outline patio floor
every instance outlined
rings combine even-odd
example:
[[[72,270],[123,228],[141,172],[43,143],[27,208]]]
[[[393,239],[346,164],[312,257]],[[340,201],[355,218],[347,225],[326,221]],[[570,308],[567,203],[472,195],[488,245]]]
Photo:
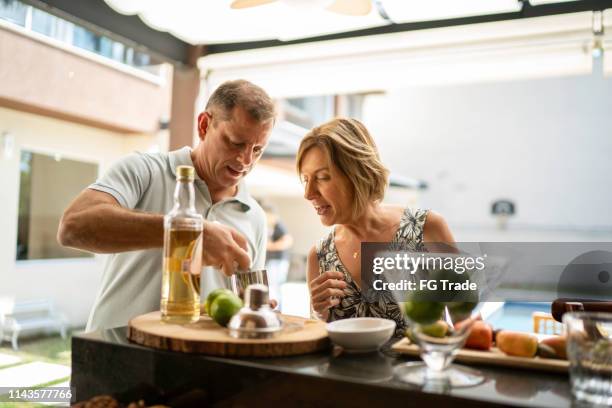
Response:
[[[12,351],[10,343],[5,342],[0,345],[0,387],[33,387],[37,388],[45,386],[56,387],[69,387],[71,371],[70,363],[71,359],[70,346],[70,335],[66,340],[58,336],[45,336],[20,340],[20,351]],[[50,403],[40,404],[41,403],[19,402],[12,403],[6,402],[0,402],[0,406],[4,408],[27,408],[51,406],[55,405],[64,406],[67,404]]]

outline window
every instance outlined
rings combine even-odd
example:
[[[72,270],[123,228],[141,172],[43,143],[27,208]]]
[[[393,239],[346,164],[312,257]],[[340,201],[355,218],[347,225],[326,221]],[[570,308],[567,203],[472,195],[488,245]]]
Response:
[[[96,179],[98,172],[98,165],[90,163],[60,158],[26,151],[22,151],[20,161],[20,185],[18,219],[17,248],[16,260],[22,260],[90,257],[94,255],[89,253],[62,247],[57,243],[56,236],[60,218],[64,210],[73,198]]]
[[[21,26],[25,26],[26,17],[27,13],[27,7],[23,3],[13,0],[0,0],[0,18]]]
[[[74,30],[73,37],[73,44],[77,47],[93,52],[96,52],[98,49],[100,38],[95,34],[89,30],[85,28],[76,26]]]
[[[309,129],[330,119],[334,116],[334,97],[330,95],[324,96],[314,96],[298,98],[289,98],[284,100],[283,112],[285,120],[304,128]]]
[[[29,6],[17,0],[0,0],[0,19],[19,25],[24,28],[73,46],[124,64],[132,66],[157,76],[161,75],[161,60],[152,56],[145,51],[135,49],[113,39],[100,34],[95,28],[88,26],[88,28],[48,13],[46,11]]]
[[[312,96],[296,98],[288,98],[280,101],[282,108],[282,119],[306,129],[319,125],[331,119],[336,116],[343,116],[361,119],[362,114],[363,94],[351,94],[349,95],[334,95]]]

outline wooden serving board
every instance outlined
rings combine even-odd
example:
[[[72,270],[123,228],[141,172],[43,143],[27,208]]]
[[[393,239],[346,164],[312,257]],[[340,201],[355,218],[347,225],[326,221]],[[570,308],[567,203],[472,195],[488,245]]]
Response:
[[[466,349],[460,349],[454,360],[459,362],[499,366],[544,371],[564,373],[568,373],[569,363],[567,360],[560,360],[537,357],[531,358],[508,356],[496,348],[493,348],[489,351],[482,351]],[[419,347],[415,344],[411,343],[408,338],[404,338],[393,345],[392,349],[397,352],[404,354],[415,356],[420,356]]]
[[[199,322],[182,325],[165,323],[161,321],[161,313],[157,311],[135,317],[128,322],[128,339],[142,345],[159,349],[189,353],[198,353],[217,356],[250,357],[269,357],[305,354],[321,350],[329,346],[329,339],[324,322],[293,316],[281,315],[284,328],[276,337],[269,339],[237,339],[230,336],[227,328],[222,327],[216,323],[208,316],[201,316]]]

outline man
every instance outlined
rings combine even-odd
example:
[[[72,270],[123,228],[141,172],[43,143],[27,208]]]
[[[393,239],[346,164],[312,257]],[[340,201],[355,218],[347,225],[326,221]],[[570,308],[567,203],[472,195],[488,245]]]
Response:
[[[198,117],[199,144],[193,150],[187,147],[168,153],[147,154],[135,153],[114,164],[104,176],[78,195],[64,212],[58,231],[58,241],[62,245],[99,253],[111,253],[106,262],[101,286],[88,322],[87,331],[124,325],[134,316],[160,309],[163,234],[163,215],[172,208],[177,165],[192,165],[196,171],[195,188],[197,209],[204,217],[203,264],[217,267],[230,276],[237,266],[244,269],[251,267],[259,269],[264,267],[266,247],[266,224],[264,212],[246,190],[243,179],[260,157],[268,141],[274,121],[274,108],[272,100],[262,89],[246,80],[224,82],[211,96],[204,111]],[[210,270],[204,272],[202,286],[209,289],[223,285],[223,277],[218,271]]]

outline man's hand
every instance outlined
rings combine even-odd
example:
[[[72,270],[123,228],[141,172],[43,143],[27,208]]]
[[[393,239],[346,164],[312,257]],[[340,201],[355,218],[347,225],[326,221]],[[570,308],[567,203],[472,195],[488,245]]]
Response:
[[[247,241],[244,236],[234,229],[216,222],[211,222],[205,221],[203,235],[203,244],[202,259],[204,265],[213,266],[220,268],[226,276],[231,276],[237,268],[246,270],[250,268],[251,261],[247,251]]]

